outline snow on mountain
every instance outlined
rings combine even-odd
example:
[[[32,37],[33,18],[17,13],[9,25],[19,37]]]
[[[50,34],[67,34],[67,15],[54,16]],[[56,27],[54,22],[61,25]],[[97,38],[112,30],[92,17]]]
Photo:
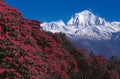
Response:
[[[87,10],[85,10],[79,13],[75,13],[67,23],[66,25],[62,20],[55,22],[44,23],[40,25],[43,27],[43,30],[50,31],[54,33],[57,32],[61,32],[65,33],[70,40],[76,45],[82,47],[79,45],[82,45],[84,49],[85,48],[89,48],[87,49],[92,50],[96,52],[103,52],[104,54],[103,48],[107,48],[105,49],[106,51],[104,52],[111,52],[111,56],[112,55],[116,52],[117,52],[116,56],[117,54],[118,56],[118,51],[120,55],[120,52],[115,48],[119,48],[120,49],[120,45],[117,44],[120,43],[120,41],[116,43],[114,44],[112,43],[111,44],[111,40],[113,43],[113,41],[120,40],[120,28],[120,22],[108,22],[104,19],[100,17],[96,16],[91,12]],[[109,46],[109,47],[107,46],[108,44]],[[114,47],[112,47],[113,45]],[[99,51],[98,49],[99,47]],[[115,46],[118,46],[118,47]],[[107,51],[108,50],[110,51]]]
[[[120,30],[120,22],[108,22],[102,18],[97,16],[96,16],[89,11],[87,10],[82,11],[84,12],[78,13],[77,13],[73,16],[71,18],[65,26],[65,23],[61,20],[56,22],[44,23],[40,26],[42,26],[44,30],[50,31],[55,33],[56,32],[62,32],[68,34],[76,35],[80,36],[80,38],[94,39],[100,40],[103,39],[105,40],[113,38],[112,37],[112,33],[117,32],[119,32]]]
[[[86,26],[99,25],[104,25],[105,24],[105,20],[101,18],[96,16],[89,11],[87,10],[82,11],[84,12],[78,13],[77,13],[69,20],[67,24],[70,25],[79,27],[80,26]]]
[[[64,22],[61,20],[60,20],[56,22],[52,22],[48,23],[46,22],[40,25],[44,28],[42,29],[45,30],[53,32],[53,33],[58,32],[64,32],[68,30],[65,28],[64,27],[66,26]]]

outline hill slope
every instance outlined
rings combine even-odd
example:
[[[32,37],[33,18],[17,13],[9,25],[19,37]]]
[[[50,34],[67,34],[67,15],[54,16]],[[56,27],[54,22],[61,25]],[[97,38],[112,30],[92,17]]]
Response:
[[[75,60],[71,54],[64,48],[62,46],[60,43],[57,43],[57,39],[56,41],[52,36],[47,35],[44,31],[40,31],[39,28],[40,28],[40,24],[38,21],[32,20],[24,19],[21,14],[18,10],[11,7],[5,3],[4,2],[0,2],[0,45],[0,79],[6,79],[4,78],[13,79],[38,79],[42,78],[43,79],[47,78],[52,79],[60,78],[69,79],[69,69],[72,65],[76,66],[72,69],[73,71],[71,72],[76,72],[80,71],[77,68],[77,64]]]

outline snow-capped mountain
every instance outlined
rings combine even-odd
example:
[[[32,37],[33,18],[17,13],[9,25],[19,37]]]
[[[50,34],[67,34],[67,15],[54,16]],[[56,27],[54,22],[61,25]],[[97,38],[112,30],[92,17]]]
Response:
[[[66,26],[64,22],[61,20],[59,20],[59,21],[47,23],[46,22],[42,24],[41,25],[44,31],[45,30],[50,31],[54,33],[57,32],[66,32],[67,29],[64,27]]]
[[[84,11],[80,13],[76,13],[68,22],[67,24],[70,25],[79,27],[80,26],[85,26],[98,25],[105,25],[106,21],[105,20],[101,18],[96,16],[89,11],[88,10],[84,10]]]
[[[66,25],[62,20],[56,22],[44,23],[40,25],[43,27],[43,30],[50,31],[54,33],[57,32],[62,32],[66,34],[69,39],[70,39],[72,43],[80,47],[87,48],[90,52],[91,50],[96,52],[100,54],[101,54],[101,51],[106,57],[106,54],[104,54],[109,52],[109,56],[115,55],[116,56],[120,55],[120,51],[118,50],[120,47],[119,42],[120,44],[120,22],[108,22],[104,19],[100,17],[96,16],[91,12],[87,10],[85,10],[79,13],[75,13],[68,22]]]

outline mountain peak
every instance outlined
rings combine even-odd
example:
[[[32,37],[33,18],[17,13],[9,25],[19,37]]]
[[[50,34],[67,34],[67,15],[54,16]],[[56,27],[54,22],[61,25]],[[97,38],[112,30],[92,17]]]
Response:
[[[105,20],[101,18],[96,16],[91,12],[89,10],[85,10],[79,13],[75,13],[75,15],[71,17],[72,18],[68,21],[67,25],[68,23],[68,25],[77,26],[77,28],[81,27],[82,26],[89,26],[100,25],[104,25],[105,24]]]
[[[91,12],[87,10],[84,10],[84,11],[77,13],[74,14],[68,22],[67,25],[61,27],[61,22],[56,22],[57,24],[53,26],[54,25],[49,25],[52,23],[47,23],[46,25],[42,25],[43,29],[43,30],[50,31],[54,33],[59,32],[65,33],[69,40],[75,45],[79,47],[86,48],[88,48],[88,51],[94,50],[93,51],[97,52],[97,54],[103,54],[103,55],[108,57],[110,56],[120,56],[119,48],[120,46],[119,44],[120,40],[120,22],[108,22],[104,19],[98,16],[96,16]],[[107,54],[109,51],[109,56]],[[103,53],[100,53],[101,52]]]
[[[83,10],[85,11],[80,12],[80,14],[87,15],[93,15],[93,13],[88,10]]]
[[[60,20],[56,21],[52,21],[51,20],[50,25],[54,25],[57,26],[55,25],[60,26],[65,26],[65,22],[64,24],[63,20]],[[44,23],[47,24],[49,23]]]
[[[81,16],[86,17],[96,16],[94,14],[88,10],[84,10],[84,11],[77,13],[76,12],[74,16],[81,17]]]
[[[65,22],[64,24],[63,20],[59,20],[56,22],[62,26],[65,26]]]

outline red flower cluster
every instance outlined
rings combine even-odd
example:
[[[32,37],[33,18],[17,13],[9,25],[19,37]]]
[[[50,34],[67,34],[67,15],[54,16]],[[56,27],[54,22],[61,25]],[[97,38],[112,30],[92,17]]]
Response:
[[[63,44],[59,43],[59,45],[57,42],[52,36],[48,35],[43,31],[41,31],[39,30],[40,26],[40,22],[33,20],[24,19],[21,14],[18,10],[13,8],[9,6],[3,2],[0,2],[0,79],[43,79],[54,79],[58,78],[65,79],[70,79],[69,74],[67,74],[68,70],[71,65],[75,65],[74,69],[72,70],[77,69],[77,64],[75,60],[72,56],[65,48],[61,48]],[[74,72],[78,72],[78,70],[76,71],[71,71]]]

